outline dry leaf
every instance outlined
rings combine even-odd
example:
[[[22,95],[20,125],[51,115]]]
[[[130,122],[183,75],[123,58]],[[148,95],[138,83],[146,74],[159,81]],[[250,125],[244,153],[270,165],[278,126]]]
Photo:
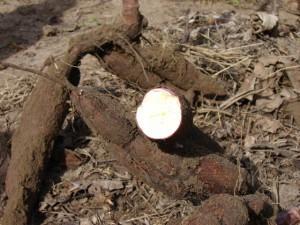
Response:
[[[286,71],[289,79],[290,80],[293,87],[297,93],[300,93],[300,73],[299,69],[297,70],[288,70]]]
[[[281,61],[279,57],[278,56],[270,55],[265,55],[267,56],[263,56],[259,58],[259,62],[261,62],[265,67],[267,66],[274,65]]]
[[[247,135],[244,140],[244,147],[247,149],[252,147],[255,143],[257,139],[257,138],[256,136],[248,135]]]
[[[251,77],[246,77],[239,90],[238,93],[241,93],[249,91],[253,91],[255,89],[256,77],[254,76],[249,76]],[[245,97],[247,98],[245,99],[249,99],[247,100],[252,101],[254,95],[249,95]]]
[[[298,97],[296,93],[290,88],[285,87],[283,88],[282,89],[280,93],[280,96],[284,98],[284,100],[289,100],[296,99]]]
[[[286,105],[284,111],[287,113],[292,115],[295,120],[296,124],[300,127],[300,102],[294,102],[292,103],[288,103],[290,104]]]
[[[276,133],[277,131],[281,126],[281,125],[280,121],[272,119],[267,117],[262,116],[258,118],[256,122],[256,126],[258,126],[264,131],[271,133]]]
[[[279,95],[276,95],[272,96],[267,99],[257,99],[256,102],[256,107],[260,110],[264,111],[265,112],[272,112],[276,109],[277,109],[282,105],[283,101],[282,97]]]
[[[273,89],[269,88],[266,88],[266,89],[261,92],[260,92],[258,96],[261,98],[268,98],[274,95],[274,93]],[[262,86],[265,87],[267,86],[266,82],[261,82]]]
[[[253,72],[255,76],[259,78],[263,78],[267,77],[269,73],[266,69],[263,63],[262,62],[258,62],[258,64],[257,62],[254,68],[254,71]]]

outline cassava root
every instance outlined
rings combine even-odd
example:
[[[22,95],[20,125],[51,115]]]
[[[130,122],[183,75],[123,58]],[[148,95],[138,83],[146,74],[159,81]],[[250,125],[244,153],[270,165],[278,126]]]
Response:
[[[173,48],[169,47],[164,47],[160,45],[151,45],[153,46],[141,48],[142,47],[137,46],[132,50],[125,51],[117,47],[113,51],[103,56],[104,67],[121,78],[135,83],[142,87],[147,89],[156,87],[159,84],[167,82],[168,87],[170,83],[181,90],[188,91],[200,92],[205,95],[212,96],[218,95],[219,96],[224,96],[227,94],[223,83],[216,80],[202,73],[198,70]],[[124,49],[127,46],[122,45]],[[135,55],[132,51],[136,51]]]
[[[11,157],[6,179],[6,191],[8,198],[2,223],[6,225],[27,225],[32,223],[33,210],[38,198],[39,188],[44,172],[52,153],[52,148],[53,142],[60,129],[65,116],[67,112],[67,106],[66,101],[68,97],[68,90],[61,85],[45,79],[40,79],[30,96],[24,107],[20,123],[12,138]],[[58,71],[54,65],[49,67],[47,72],[52,78],[64,81],[64,75],[73,76],[72,69],[61,62],[57,62]],[[63,59],[72,65],[78,59],[72,57]]]
[[[76,105],[76,95],[81,101],[77,97],[78,108],[83,104],[91,105],[89,109],[98,110],[97,114],[113,110],[101,108],[101,102],[88,97],[83,101],[76,89],[69,85],[67,80],[72,80],[73,84],[77,84],[80,72],[78,66],[82,57],[88,53],[100,56],[102,62],[120,77],[137,83],[142,86],[146,82],[140,81],[141,77],[149,83],[148,88],[156,86],[161,83],[171,83],[179,89],[186,91],[190,89],[221,95],[225,93],[216,82],[200,73],[180,55],[172,50],[157,61],[157,51],[161,47],[155,47],[150,50],[142,50],[145,59],[141,61],[128,49],[131,42],[138,39],[145,24],[143,17],[132,11],[134,16],[139,17],[138,23],[125,23],[116,24],[115,27],[107,26],[98,27],[88,32],[81,34],[70,41],[69,47],[63,58],[51,60],[45,73],[49,79],[41,78],[28,99],[25,105],[20,124],[12,139],[12,155],[6,179],[6,190],[8,198],[5,214],[1,222],[6,225],[24,225],[31,224],[43,175],[52,153],[52,145],[65,117],[68,107],[66,103],[70,90]],[[223,152],[220,147],[194,127],[189,129],[189,135],[182,141],[185,149],[178,148],[176,143],[172,139],[168,142],[154,143],[139,134],[132,118],[124,120],[121,114],[111,113],[104,122],[108,127],[94,127],[92,117],[88,111],[79,111],[83,114],[84,120],[90,125],[91,129],[105,137],[112,142],[112,150],[124,164],[128,167],[130,171],[162,191],[169,192],[170,185],[174,189],[174,197],[193,199],[204,198],[212,193],[223,191],[231,193],[247,193],[249,189],[247,172],[243,169],[237,171],[235,165],[221,157],[216,155],[205,156],[205,154],[215,152]],[[209,179],[205,180],[207,174],[203,173],[205,168],[199,164],[207,158],[212,160],[216,167],[215,174],[209,174]],[[173,63],[164,68],[173,52],[178,63],[179,67]],[[119,129],[115,130],[106,121],[114,122]],[[123,112],[124,118],[131,117],[129,113]],[[189,83],[181,78],[188,75]],[[112,58],[115,52],[118,58]],[[131,10],[139,10],[137,6]],[[145,79],[145,71],[149,79]],[[189,176],[194,172],[196,176]],[[136,73],[132,68],[138,69]],[[153,73],[153,78],[149,77]],[[147,156],[151,156],[148,161]],[[161,181],[166,181],[165,185]]]
[[[86,54],[90,52],[96,53],[98,48],[114,39],[120,35],[130,40],[136,38],[141,32],[137,29],[128,30],[124,24],[118,24],[114,27],[108,26],[102,26],[97,28],[87,35],[92,37],[89,42],[86,37],[86,33],[70,41],[70,47],[63,57],[58,60],[52,59],[50,63],[44,64],[48,67],[45,73],[39,72],[38,74],[47,75],[47,79],[41,78],[25,104],[19,126],[13,136],[12,141],[11,158],[7,173],[5,187],[8,198],[4,215],[0,223],[7,225],[31,225],[34,214],[41,182],[43,178],[45,169],[52,154],[52,148],[54,140],[60,129],[68,110],[67,100],[69,96],[69,91],[74,87],[67,82],[70,80],[76,85],[79,78],[79,73],[78,66],[81,58]],[[3,66],[11,66],[7,62]],[[34,73],[36,71],[28,71]]]
[[[225,194],[218,194],[220,195],[215,195],[204,201],[201,206],[195,209],[192,215],[185,218],[182,221],[172,222],[172,225],[239,225],[257,225],[255,224],[265,225],[269,224],[268,220],[273,214],[272,203],[270,199],[266,196],[262,194],[258,194],[250,195],[242,197]],[[265,218],[263,220],[259,218]]]
[[[146,182],[153,187],[169,195],[174,198],[187,199],[197,202],[215,193],[245,194],[251,191],[251,185],[249,181],[249,175],[245,169],[238,167],[226,159],[217,155],[223,150],[215,143],[202,133],[195,127],[191,127],[187,133],[179,139],[175,138],[160,142],[153,142],[140,134],[134,122],[134,116],[123,108],[117,100],[104,94],[83,90],[82,92],[72,91],[71,95],[71,99],[74,104],[76,109],[86,123],[96,135],[100,135],[110,143],[109,149],[120,163],[127,168],[130,172]]]

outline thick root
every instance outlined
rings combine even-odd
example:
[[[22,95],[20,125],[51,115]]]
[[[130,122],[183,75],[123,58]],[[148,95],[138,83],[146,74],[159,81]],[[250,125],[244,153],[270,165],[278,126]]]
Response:
[[[117,100],[107,95],[95,92],[91,92],[83,90],[82,92],[72,92],[71,99],[85,122],[93,130],[96,135],[100,135],[106,139],[111,144],[109,149],[123,166],[125,166],[129,171],[155,188],[175,198],[184,199],[189,199],[195,202],[206,198],[212,194],[218,193],[245,194],[250,191],[249,176],[245,169],[238,167],[226,159],[213,153],[219,153],[223,150],[213,141],[193,126],[186,135],[166,141],[158,142],[153,142],[139,133],[132,114],[124,109]]]

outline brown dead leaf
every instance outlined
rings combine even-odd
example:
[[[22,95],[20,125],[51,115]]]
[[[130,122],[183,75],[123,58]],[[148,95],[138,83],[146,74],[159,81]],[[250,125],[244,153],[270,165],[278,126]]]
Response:
[[[279,95],[273,95],[268,98],[264,99],[257,99],[256,102],[256,107],[260,110],[264,111],[265,112],[272,112],[276,109],[277,109],[281,106],[283,102],[283,98]]]
[[[239,90],[238,93],[242,93],[244,92],[251,91],[255,90],[256,77],[254,76],[249,76],[251,77],[246,77]],[[245,97],[247,98],[245,99],[249,99],[247,100],[252,101],[254,95],[249,95]]]
[[[289,79],[294,89],[297,93],[300,93],[300,73],[299,69],[297,70],[288,70],[286,71]]]
[[[300,103],[299,101],[297,102],[293,102],[286,105],[284,111],[289,114],[292,115],[297,125],[300,127]]]
[[[262,98],[267,98],[265,97],[269,98],[269,97],[274,95],[274,91],[270,88],[266,88],[266,89],[259,93],[259,97]],[[261,82],[262,86],[265,87],[266,87],[266,84],[263,84],[266,82]]]
[[[274,65],[280,61],[281,61],[279,57],[278,56],[270,55],[266,55],[264,56],[263,56],[259,58],[259,62],[260,62],[265,66],[267,66]]]
[[[263,78],[267,77],[269,73],[266,69],[263,63],[262,62],[258,62],[258,64],[257,62],[254,68],[254,71],[253,72],[255,76],[259,78]]]
[[[281,95],[284,99],[285,100],[292,100],[297,98],[298,97],[296,93],[291,89],[293,88],[283,87],[280,93],[280,97]]]
[[[256,121],[255,124],[259,127],[264,131],[271,133],[276,133],[277,131],[281,126],[281,125],[280,121],[273,119],[270,118],[265,116],[259,116]]]
[[[244,140],[244,147],[247,149],[251,148],[255,143],[257,139],[257,137],[252,135],[247,135]]]

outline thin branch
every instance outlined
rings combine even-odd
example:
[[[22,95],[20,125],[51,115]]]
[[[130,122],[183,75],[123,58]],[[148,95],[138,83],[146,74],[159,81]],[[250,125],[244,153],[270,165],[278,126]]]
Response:
[[[14,69],[23,71],[31,73],[44,78],[53,82],[61,85],[66,87],[71,90],[75,90],[77,88],[74,86],[66,80],[66,82],[65,83],[60,81],[61,80],[56,79],[52,77],[48,74],[41,71],[32,69],[27,67],[20,66],[12,63],[4,62],[0,62],[0,68],[3,69],[7,68],[9,67]]]

